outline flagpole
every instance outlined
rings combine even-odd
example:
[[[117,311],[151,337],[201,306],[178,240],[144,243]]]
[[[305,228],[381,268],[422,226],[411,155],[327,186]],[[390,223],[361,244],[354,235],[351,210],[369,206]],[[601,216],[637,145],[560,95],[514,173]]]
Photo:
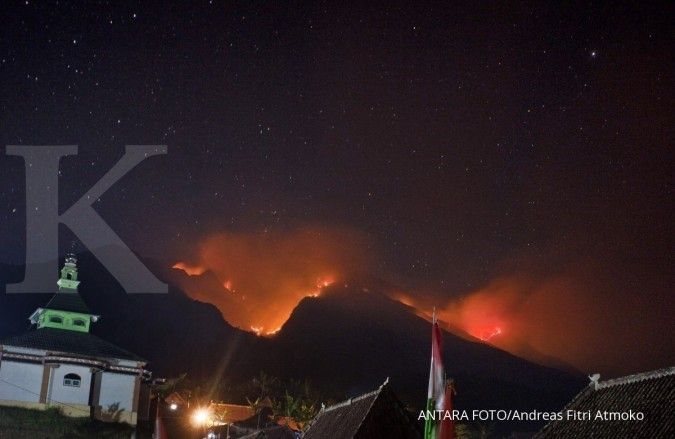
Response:
[[[432,337],[431,350],[432,352],[431,359],[428,396],[427,401],[426,408],[426,412],[427,418],[425,421],[424,435],[424,439],[435,439],[434,428],[435,421],[429,417],[431,411],[435,410],[435,402],[433,398],[432,385],[434,362],[433,360],[434,328],[436,316],[435,315],[435,307],[433,307],[432,312]]]

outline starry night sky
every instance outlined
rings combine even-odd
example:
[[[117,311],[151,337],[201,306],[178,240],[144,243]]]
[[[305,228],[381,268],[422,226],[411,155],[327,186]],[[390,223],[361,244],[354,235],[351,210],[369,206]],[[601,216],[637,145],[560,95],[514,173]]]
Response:
[[[131,248],[144,255],[180,261],[197,252],[195,243],[214,231],[280,233],[307,225],[350,228],[366,235],[375,260],[371,271],[431,298],[452,298],[482,287],[503,273],[554,272],[557,267],[594,266],[580,278],[611,279],[617,296],[655,295],[660,308],[672,309],[672,169],[670,147],[672,128],[672,3],[578,4],[451,2],[356,2],[350,5],[327,2],[185,2],[173,5],[51,2],[13,2],[3,8],[0,47],[0,134],[3,144],[78,144],[80,155],[62,160],[61,206],[72,204],[122,156],[125,144],[167,144],[169,154],[145,161],[95,203],[96,209]],[[24,257],[25,185],[22,159],[0,158],[0,261],[20,264]],[[70,236],[66,233],[61,246],[68,248]]]

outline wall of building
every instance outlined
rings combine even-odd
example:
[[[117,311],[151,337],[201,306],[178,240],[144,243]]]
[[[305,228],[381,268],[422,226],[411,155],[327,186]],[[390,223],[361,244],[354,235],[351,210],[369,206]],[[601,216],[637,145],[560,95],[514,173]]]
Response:
[[[136,376],[116,373],[106,371],[102,373],[100,391],[99,404],[105,412],[109,406],[117,405],[118,409],[130,412],[133,411],[134,388],[135,384]]]
[[[91,387],[91,368],[84,366],[61,364],[57,367],[52,368],[50,379],[48,394],[48,403],[58,402],[67,404],[84,405],[89,404],[89,398]],[[79,375],[81,378],[80,387],[64,386],[64,376],[71,373]]]
[[[42,384],[43,368],[42,364],[22,363],[5,360],[0,361],[0,400],[31,402],[38,403]]]

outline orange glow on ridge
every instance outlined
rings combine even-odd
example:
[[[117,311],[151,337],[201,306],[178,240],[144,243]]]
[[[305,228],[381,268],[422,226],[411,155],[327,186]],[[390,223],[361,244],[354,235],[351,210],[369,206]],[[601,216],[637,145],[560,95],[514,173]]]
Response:
[[[206,268],[198,265],[193,265],[187,264],[183,262],[178,262],[172,266],[172,268],[184,271],[187,275],[192,276],[198,276],[203,274],[206,270]]]
[[[182,289],[192,299],[215,305],[226,321],[236,327],[253,332],[261,336],[275,334],[284,324],[300,301],[308,297],[318,297],[322,291],[340,279],[354,275],[370,265],[365,237],[357,232],[337,227],[305,228],[277,233],[267,231],[255,233],[218,233],[209,236],[200,243],[197,260],[175,263],[174,268],[184,270],[189,276],[208,275],[197,279],[178,278]]]

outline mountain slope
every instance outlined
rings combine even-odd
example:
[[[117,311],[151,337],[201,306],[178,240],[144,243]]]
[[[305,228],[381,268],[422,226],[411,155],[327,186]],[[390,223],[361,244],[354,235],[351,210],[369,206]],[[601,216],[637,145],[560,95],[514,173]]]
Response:
[[[309,298],[302,301],[274,340],[278,355],[285,357],[285,363],[294,365],[290,374],[299,377],[309,377],[314,381],[329,383],[332,387],[351,390],[355,393],[373,388],[388,375],[404,399],[421,407],[426,395],[430,346],[430,324],[417,316],[407,307],[380,294],[347,288],[329,290],[319,298]],[[482,343],[471,342],[444,331],[443,350],[447,374],[456,380],[458,406],[465,408],[487,408],[558,409],[585,383],[581,377],[532,363]]]

